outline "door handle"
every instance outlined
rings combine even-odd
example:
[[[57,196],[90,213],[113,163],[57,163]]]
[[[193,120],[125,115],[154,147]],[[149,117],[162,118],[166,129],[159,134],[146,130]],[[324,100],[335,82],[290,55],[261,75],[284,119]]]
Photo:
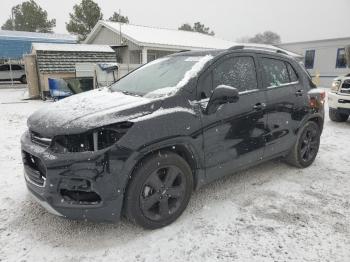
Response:
[[[302,96],[304,94],[304,90],[297,90],[295,94],[297,95],[295,96]]]
[[[266,109],[266,104],[264,103],[258,103],[254,105],[253,108],[254,110],[259,111],[264,109],[265,107]]]

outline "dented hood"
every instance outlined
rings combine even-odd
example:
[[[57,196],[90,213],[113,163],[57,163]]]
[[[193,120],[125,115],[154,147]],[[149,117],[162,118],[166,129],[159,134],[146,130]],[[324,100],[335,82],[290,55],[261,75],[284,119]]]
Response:
[[[115,123],[127,121],[131,119],[149,114],[158,109],[161,105],[161,100],[128,95],[118,92],[112,92],[107,88],[87,92],[69,97],[55,103],[53,103],[40,109],[31,115],[28,120],[28,126],[30,130],[37,132],[48,137],[65,134],[75,134],[84,132],[91,129]]]

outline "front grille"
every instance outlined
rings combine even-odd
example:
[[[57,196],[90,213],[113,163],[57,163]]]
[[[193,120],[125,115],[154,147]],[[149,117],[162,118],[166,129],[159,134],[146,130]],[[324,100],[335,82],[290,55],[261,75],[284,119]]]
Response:
[[[342,85],[340,92],[346,94],[350,94],[350,80],[345,80],[343,84]]]
[[[32,142],[39,145],[43,147],[49,147],[51,145],[52,139],[50,138],[45,137],[36,132],[30,131],[30,135],[31,139]]]
[[[22,153],[23,158],[23,162],[25,166],[27,171],[26,174],[29,180],[35,184],[40,186],[44,186],[46,179],[46,170],[45,166],[42,161],[38,158],[24,151]]]

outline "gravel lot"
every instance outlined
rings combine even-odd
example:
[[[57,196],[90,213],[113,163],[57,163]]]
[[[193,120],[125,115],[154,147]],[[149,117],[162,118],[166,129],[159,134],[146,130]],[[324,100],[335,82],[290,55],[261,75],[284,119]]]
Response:
[[[21,161],[19,140],[26,127],[26,118],[45,103],[41,101],[21,101],[24,89],[4,89],[0,83],[0,255],[0,261],[245,261],[328,261],[332,262],[339,261],[347,262],[350,258],[350,129],[350,120],[346,123],[332,123],[327,117],[319,154],[313,166],[304,170],[293,168],[279,161],[273,161],[233,175],[207,186],[194,194],[186,211],[175,223],[163,229],[152,231],[146,231],[125,221],[117,224],[99,224],[66,220],[49,214],[29,197],[25,186]]]

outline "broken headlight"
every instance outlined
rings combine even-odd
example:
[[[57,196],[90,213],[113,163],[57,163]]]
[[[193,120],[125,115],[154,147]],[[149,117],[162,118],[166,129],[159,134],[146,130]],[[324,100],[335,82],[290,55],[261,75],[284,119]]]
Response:
[[[54,137],[51,148],[54,152],[61,153],[68,153],[66,152],[74,153],[81,152],[96,151],[104,149],[109,147],[115,144],[128,130],[133,124],[129,122],[124,122],[99,128],[95,130],[90,131],[80,134],[65,135],[61,135]]]

